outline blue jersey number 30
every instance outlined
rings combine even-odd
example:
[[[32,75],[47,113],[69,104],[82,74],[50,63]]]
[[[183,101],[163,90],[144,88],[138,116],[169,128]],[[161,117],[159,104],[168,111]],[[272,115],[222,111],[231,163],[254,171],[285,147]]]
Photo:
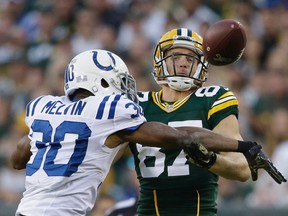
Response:
[[[34,121],[31,127],[34,133],[42,133],[42,140],[36,142],[36,146],[38,150],[34,158],[33,162],[27,165],[26,170],[26,174],[29,176],[33,175],[40,168],[43,161],[43,169],[48,176],[64,176],[69,177],[78,170],[78,167],[82,162],[86,154],[88,143],[88,139],[91,135],[91,131],[86,123],[80,122],[65,121],[60,124],[56,129],[52,138],[53,130],[54,130],[48,120],[34,120]],[[79,135],[75,141],[75,145],[74,150],[67,164],[55,164],[54,161],[58,152],[62,147],[61,142],[66,141],[64,140],[66,133]],[[50,147],[47,153],[46,153],[48,145]]]

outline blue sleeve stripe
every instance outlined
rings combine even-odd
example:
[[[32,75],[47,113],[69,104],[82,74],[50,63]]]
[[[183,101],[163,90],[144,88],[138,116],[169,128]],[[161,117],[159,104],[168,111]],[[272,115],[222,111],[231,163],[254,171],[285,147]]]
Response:
[[[114,119],[115,113],[115,111],[117,103],[121,97],[121,95],[116,95],[114,99],[111,104],[111,106],[109,112],[108,119]]]
[[[99,108],[97,112],[96,119],[102,119],[104,111],[105,105],[108,100],[110,96],[108,96],[104,97],[104,98],[100,104]]]
[[[30,106],[32,102],[31,100],[27,105],[26,108],[26,117],[29,116],[30,110]]]
[[[38,98],[34,103],[32,110],[31,116],[33,116],[34,115],[36,106],[40,100],[41,99],[44,97],[42,96]]]
[[[27,104],[26,112],[26,116],[30,116],[28,115],[32,116],[34,115],[36,106],[40,100],[41,99],[45,96],[42,96],[37,99],[32,101]],[[32,111],[30,114],[30,109],[32,105],[33,103]]]
[[[131,133],[132,133],[138,129],[143,123],[141,123],[141,124],[127,128],[125,130],[126,132]]]

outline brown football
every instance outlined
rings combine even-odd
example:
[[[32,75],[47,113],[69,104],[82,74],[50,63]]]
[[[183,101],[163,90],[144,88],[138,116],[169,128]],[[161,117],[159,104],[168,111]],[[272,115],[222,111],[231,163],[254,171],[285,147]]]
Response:
[[[203,51],[204,55],[209,63],[213,65],[221,66],[230,64],[238,60],[242,55],[244,51],[246,44],[246,35],[245,30],[243,26],[239,21],[232,19],[224,19],[215,23],[209,27],[206,33],[203,38]]]

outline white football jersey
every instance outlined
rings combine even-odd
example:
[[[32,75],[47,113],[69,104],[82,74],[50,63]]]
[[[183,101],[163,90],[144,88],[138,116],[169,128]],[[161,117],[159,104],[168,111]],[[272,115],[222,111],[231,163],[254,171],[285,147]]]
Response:
[[[29,136],[31,140],[31,149],[32,155],[26,167],[26,189],[17,210],[16,215],[22,214],[28,216],[71,216],[84,215],[94,206],[98,189],[104,180],[110,168],[112,161],[119,150],[120,146],[112,149],[104,145],[106,138],[114,132],[125,129],[132,131],[136,130],[145,120],[141,107],[122,95],[113,95],[102,97],[92,96],[78,101],[72,102],[65,97],[43,96],[32,101],[27,105],[26,112],[26,123],[30,129]]]

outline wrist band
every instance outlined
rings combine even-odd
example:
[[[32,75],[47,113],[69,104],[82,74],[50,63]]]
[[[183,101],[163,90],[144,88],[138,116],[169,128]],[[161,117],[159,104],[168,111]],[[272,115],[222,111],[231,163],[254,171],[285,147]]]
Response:
[[[248,141],[240,141],[239,139],[238,144],[237,152],[241,152],[243,153],[247,151],[253,147],[254,146],[258,144],[256,142]]]

